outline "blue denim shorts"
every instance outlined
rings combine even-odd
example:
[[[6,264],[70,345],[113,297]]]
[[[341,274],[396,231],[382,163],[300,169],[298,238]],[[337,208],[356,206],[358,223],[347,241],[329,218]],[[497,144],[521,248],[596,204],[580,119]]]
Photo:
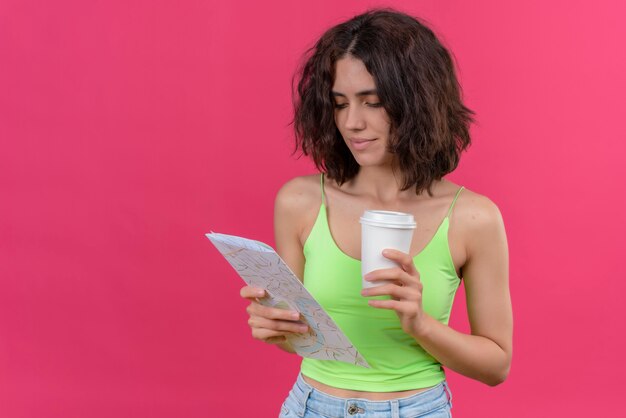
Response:
[[[445,380],[437,385],[422,392],[406,397],[382,401],[373,401],[360,398],[341,398],[329,395],[314,388],[304,381],[300,372],[293,387],[281,408],[280,418],[418,418],[448,418],[452,416],[450,411],[452,407],[452,395]]]

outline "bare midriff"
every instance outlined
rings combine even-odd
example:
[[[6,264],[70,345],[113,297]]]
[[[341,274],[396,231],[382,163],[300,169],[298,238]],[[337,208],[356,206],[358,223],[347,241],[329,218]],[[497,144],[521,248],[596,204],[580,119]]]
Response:
[[[326,385],[320,382],[303,375],[302,376],[305,382],[314,388],[326,394],[341,398],[360,398],[375,401],[389,400],[411,396],[412,395],[430,389],[430,387],[396,392],[378,392],[356,391],[338,388]]]

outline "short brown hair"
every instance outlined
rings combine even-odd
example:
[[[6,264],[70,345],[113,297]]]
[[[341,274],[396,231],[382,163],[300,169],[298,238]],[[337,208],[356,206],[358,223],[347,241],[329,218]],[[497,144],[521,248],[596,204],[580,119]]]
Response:
[[[458,166],[460,155],[471,143],[469,129],[474,113],[462,103],[460,86],[457,79],[451,55],[427,26],[416,18],[389,8],[379,8],[369,10],[327,30],[314,46],[306,52],[301,65],[292,80],[292,93],[296,150],[300,149],[304,155],[311,156],[317,168],[340,184],[353,178],[359,172],[359,166],[350,152],[334,122],[334,102],[330,92],[334,82],[336,61],[347,56],[360,59],[374,79],[380,101],[390,118],[391,128],[389,151],[395,155],[404,179],[402,191],[414,186],[418,194],[425,190],[429,193],[432,182],[451,172]]]

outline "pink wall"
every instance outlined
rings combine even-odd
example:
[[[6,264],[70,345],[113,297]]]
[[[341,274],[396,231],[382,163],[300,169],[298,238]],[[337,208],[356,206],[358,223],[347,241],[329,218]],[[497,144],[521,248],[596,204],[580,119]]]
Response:
[[[515,319],[515,353],[509,381],[493,389],[450,372],[455,417],[604,416],[622,408],[619,389],[625,387],[624,284],[621,253],[626,247],[624,180],[626,61],[623,55],[625,6],[619,1],[412,1],[276,2],[62,1],[48,2],[2,0],[0,9],[0,417],[275,417],[298,371],[299,359],[250,338],[245,303],[237,296],[242,283],[204,236],[209,230],[244,235],[272,243],[272,200],[280,185],[293,176],[314,172],[309,162],[291,158],[289,81],[298,57],[324,29],[371,6],[390,5],[428,19],[458,59],[467,104],[478,113],[479,124],[473,128],[474,144],[451,179],[490,197],[500,206],[507,226],[511,255],[511,282]],[[454,308],[452,326],[467,330],[461,297]]]

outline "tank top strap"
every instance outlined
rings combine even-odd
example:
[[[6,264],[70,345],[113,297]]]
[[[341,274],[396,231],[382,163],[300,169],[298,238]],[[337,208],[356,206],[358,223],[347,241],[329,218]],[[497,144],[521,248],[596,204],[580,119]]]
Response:
[[[324,172],[320,173],[320,181],[321,193],[321,197],[322,205],[325,205],[324,186]]]
[[[464,186],[461,186],[457,192],[450,206],[447,214],[446,217],[447,218],[449,217],[451,213],[457,199],[460,193],[464,188]]]

